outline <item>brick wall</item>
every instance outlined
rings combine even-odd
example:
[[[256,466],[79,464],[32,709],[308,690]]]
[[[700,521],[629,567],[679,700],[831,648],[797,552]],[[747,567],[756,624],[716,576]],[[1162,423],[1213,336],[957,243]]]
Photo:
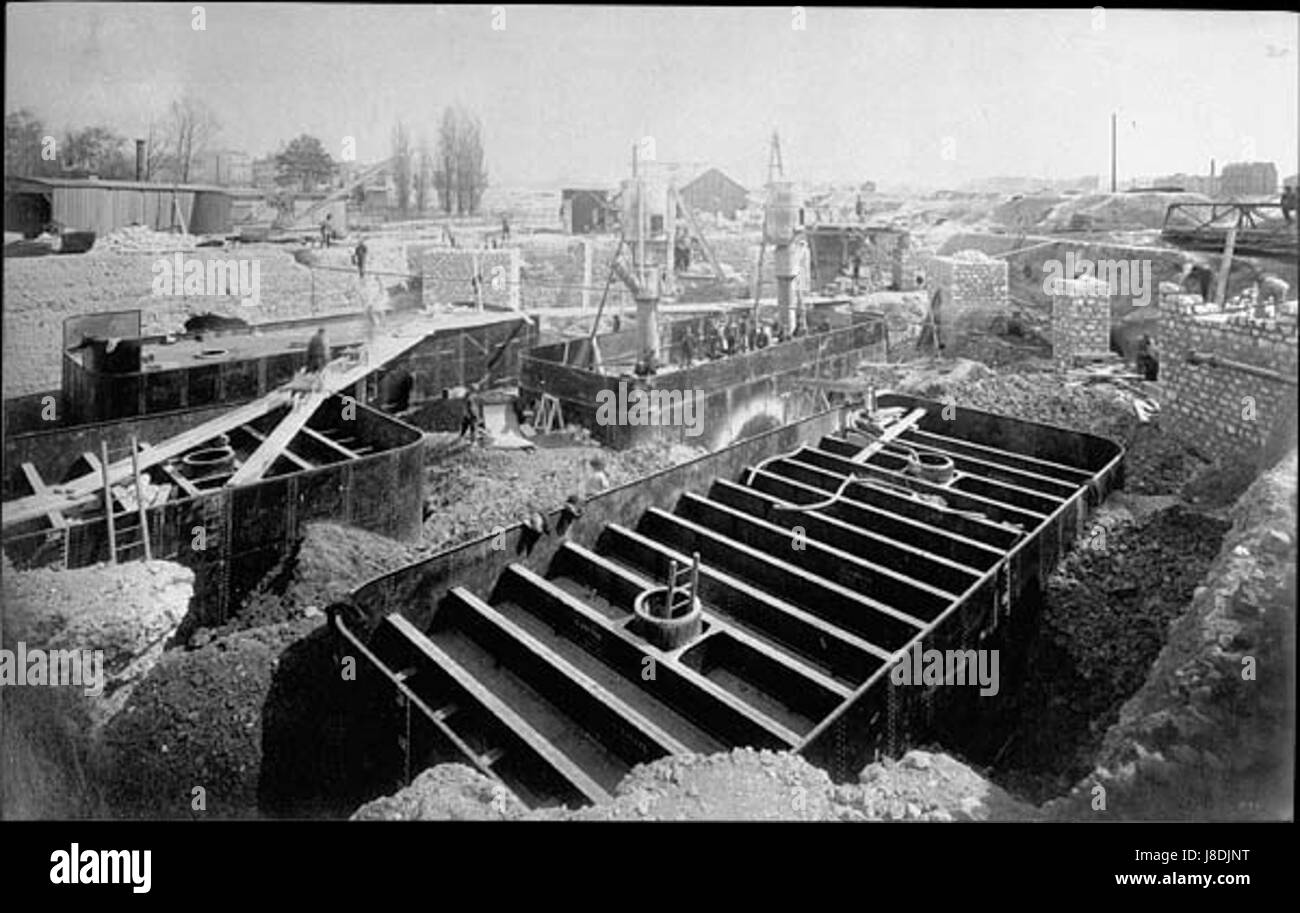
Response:
[[[1087,353],[1104,353],[1110,350],[1111,302],[1107,283],[1085,278],[1057,281],[1052,297],[1051,326],[1054,360],[1062,367],[1070,367],[1077,356]]]
[[[476,266],[482,281],[482,298],[485,305],[518,309],[520,268],[518,249],[486,249],[472,250],[445,248],[434,248],[422,252],[419,258],[422,281],[422,299],[425,306],[444,306],[454,302],[472,302],[476,298],[471,280]]]
[[[1161,379],[1165,387],[1161,406],[1171,429],[1212,458],[1260,461],[1267,441],[1275,439],[1296,421],[1296,386],[1227,367],[1188,364],[1185,355],[1193,350],[1269,370],[1294,379],[1297,371],[1297,333],[1295,317],[1267,320],[1238,315],[1196,314],[1181,295],[1162,298],[1160,319]]]
[[[925,262],[926,290],[932,301],[935,290],[943,293],[937,318],[944,349],[950,354],[958,353],[967,334],[987,332],[994,317],[1006,313],[1008,306],[1008,271],[1006,261],[963,253],[952,256],[930,256]]]

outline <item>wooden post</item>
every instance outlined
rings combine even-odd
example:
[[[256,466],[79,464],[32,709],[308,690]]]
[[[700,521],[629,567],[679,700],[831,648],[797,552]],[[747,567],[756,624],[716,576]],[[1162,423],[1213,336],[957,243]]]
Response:
[[[113,512],[113,499],[110,481],[108,447],[106,440],[101,440],[101,468],[103,483],[103,496],[109,544],[109,558],[111,564],[116,564],[117,559],[116,540]]]
[[[1215,303],[1222,307],[1225,301],[1230,269],[1234,253],[1237,234],[1237,226],[1233,225],[1228,230],[1220,269],[1215,292]]]
[[[581,312],[585,314],[589,310],[590,304],[593,260],[592,245],[589,239],[585,238],[581,241],[583,248],[583,273],[581,297]]]
[[[146,561],[152,561],[152,550],[150,540],[146,506],[144,501],[138,455],[138,438],[132,434],[131,441],[131,456],[140,526]]]

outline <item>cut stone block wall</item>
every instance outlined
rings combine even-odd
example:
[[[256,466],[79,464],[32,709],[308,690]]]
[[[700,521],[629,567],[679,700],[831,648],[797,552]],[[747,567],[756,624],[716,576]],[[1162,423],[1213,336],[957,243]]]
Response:
[[[1187,352],[1199,352],[1273,371],[1294,379],[1297,371],[1297,330],[1294,316],[1268,320],[1241,315],[1196,313],[1176,295],[1162,299],[1160,321],[1161,379],[1163,383],[1162,411],[1170,428],[1206,454],[1216,459],[1262,461],[1269,440],[1294,435],[1297,386],[1228,367],[1188,364]]]
[[[419,256],[423,305],[436,307],[458,302],[472,302],[476,300],[472,279],[476,268],[482,284],[482,300],[485,305],[519,309],[520,266],[518,249],[483,249],[473,250],[446,248],[435,248],[423,251]]]
[[[958,353],[967,334],[988,332],[995,317],[1006,313],[1009,305],[1008,272],[1006,261],[989,258],[976,252],[963,252],[952,256],[931,256],[925,261],[926,291],[932,301],[936,291],[941,292],[939,311],[936,317],[940,330],[940,342],[949,354]]]
[[[1070,367],[1078,356],[1087,353],[1102,353],[1110,351],[1111,303],[1107,283],[1085,278],[1057,281],[1052,294],[1051,328],[1054,360],[1062,367]]]

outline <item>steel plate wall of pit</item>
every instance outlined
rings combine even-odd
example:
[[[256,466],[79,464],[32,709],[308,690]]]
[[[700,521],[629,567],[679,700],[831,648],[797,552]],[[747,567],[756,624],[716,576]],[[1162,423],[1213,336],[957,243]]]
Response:
[[[391,612],[399,612],[421,628],[427,626],[437,607],[452,586],[463,586],[475,592],[490,592],[507,566],[516,561],[540,573],[547,568],[553,556],[566,540],[591,547],[610,522],[633,527],[649,507],[672,505],[684,492],[704,488],[715,478],[736,479],[745,468],[773,455],[796,448],[800,443],[841,429],[842,410],[834,409],[767,432],[690,461],[596,495],[585,503],[583,515],[562,533],[558,532],[563,513],[557,509],[546,516],[553,533],[536,540],[520,523],[501,531],[501,539],[489,532],[478,539],[370,581],[355,590],[351,598],[352,617],[371,627]]]
[[[162,441],[220,416],[229,411],[228,404],[197,409],[181,410],[156,415],[69,427],[53,426],[45,430],[5,436],[3,447],[3,499],[9,500],[29,494],[21,468],[22,462],[31,462],[40,472],[47,484],[55,484],[66,479],[84,452],[99,456],[101,440],[106,442],[113,453],[121,453],[129,447],[132,436],[144,443]]]
[[[986,446],[1032,455],[1094,473],[1093,482],[1066,501],[1010,549],[1005,559],[987,571],[954,605],[939,616],[903,650],[899,659],[876,672],[838,712],[826,720],[809,736],[799,751],[837,780],[849,780],[879,754],[898,757],[910,747],[943,740],[946,732],[978,724],[983,709],[978,687],[895,685],[890,677],[899,662],[912,662],[911,651],[917,643],[924,650],[998,650],[1002,684],[1020,668],[1041,610],[1040,596],[1047,578],[1065,552],[1085,534],[1087,516],[1122,482],[1124,449],[1115,442],[1066,430],[959,408],[944,418],[941,405],[902,395],[886,395],[879,398],[880,406],[931,407],[918,428]]]
[[[299,537],[302,524],[317,519],[347,523],[401,540],[417,539],[422,523],[424,445],[420,432],[364,406],[357,406],[356,425],[362,436],[387,450],[353,460],[289,474],[230,489],[221,489],[149,508],[148,517],[153,555],[182,563],[195,571],[195,605],[204,607],[203,623],[221,623]],[[18,568],[63,564],[63,531],[44,530],[6,538],[3,549]],[[68,531],[68,567],[80,567],[108,559],[107,525],[102,518],[71,525]],[[341,406],[337,397],[322,407],[326,417],[312,420],[322,426]]]
[[[817,409],[814,395],[794,382],[803,378],[839,379],[852,375],[861,360],[884,360],[887,344],[884,323],[872,318],[845,328],[799,338],[753,352],[679,369],[667,370],[651,378],[604,374],[556,362],[572,343],[543,347],[522,358],[520,384],[525,401],[547,393],[560,400],[566,422],[581,424],[605,445],[622,449],[655,440],[667,440],[715,450],[756,431],[805,417]],[[598,422],[599,397],[619,402],[621,383],[629,395],[634,388],[685,394],[698,389],[704,398],[703,419],[687,422],[684,409],[675,406],[667,417],[657,417],[654,424],[638,425]]]

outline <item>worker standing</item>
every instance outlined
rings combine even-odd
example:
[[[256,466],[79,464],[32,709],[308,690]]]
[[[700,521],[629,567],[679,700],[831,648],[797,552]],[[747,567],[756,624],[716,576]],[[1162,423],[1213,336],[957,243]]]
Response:
[[[353,253],[353,262],[358,268],[360,278],[364,280],[365,276],[365,264],[368,250],[363,237],[359,237],[358,241]]]
[[[319,389],[323,384],[323,372],[328,362],[329,351],[324,327],[320,327],[308,342],[306,357],[306,373],[314,377],[315,389]]]
[[[1257,279],[1257,290],[1256,301],[1260,307],[1270,304],[1279,305],[1287,300],[1289,292],[1289,285],[1286,281],[1271,273],[1264,273]]]
[[[1143,335],[1138,344],[1135,358],[1137,371],[1148,381],[1154,381],[1158,380],[1159,362],[1151,335]]]
[[[326,248],[330,247],[331,238],[333,233],[332,217],[332,213],[326,215],[325,219],[321,224],[321,243],[322,247]]]

